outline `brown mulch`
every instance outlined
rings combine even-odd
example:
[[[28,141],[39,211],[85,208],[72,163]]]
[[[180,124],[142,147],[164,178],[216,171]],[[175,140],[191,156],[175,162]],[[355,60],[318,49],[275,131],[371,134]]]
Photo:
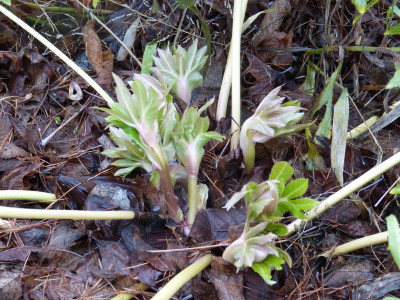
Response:
[[[216,255],[211,265],[187,284],[175,295],[176,299],[378,299],[385,295],[400,296],[398,270],[385,244],[374,246],[326,260],[318,255],[343,243],[386,230],[385,217],[392,213],[400,217],[398,199],[387,193],[399,176],[398,167],[389,171],[325,213],[292,236],[278,243],[292,256],[293,266],[272,273],[276,285],[269,286],[252,270],[239,271],[219,258],[230,237],[230,229],[240,227],[246,217],[243,209],[227,211],[221,208],[233,193],[240,190],[245,182],[266,180],[274,163],[286,159],[295,169],[295,178],[309,178],[307,197],[322,200],[341,188],[330,166],[330,139],[320,139],[317,149],[325,164],[323,171],[309,168],[307,139],[302,132],[256,147],[256,169],[250,175],[243,174],[240,151],[230,153],[226,144],[209,145],[200,172],[199,181],[208,184],[210,190],[208,208],[198,215],[190,236],[185,236],[157,214],[157,192],[149,185],[149,175],[139,169],[126,179],[112,176],[117,169],[109,164],[113,161],[100,153],[112,145],[104,113],[92,108],[107,106],[91,87],[56,56],[5,16],[0,14],[0,189],[34,190],[55,193],[59,199],[50,209],[109,210],[125,209],[145,212],[141,218],[129,221],[10,220],[0,231],[0,299],[109,299],[121,292],[132,293],[136,299],[149,299],[172,277],[208,250]],[[390,2],[379,2],[355,24],[356,10],[350,1],[278,0],[274,2],[249,1],[246,18],[267,9],[242,35],[242,86],[243,120],[247,117],[273,88],[283,85],[282,94],[290,100],[297,100],[311,112],[326,83],[325,77],[317,73],[314,92],[308,94],[302,90],[309,59],[330,77],[339,65],[339,51],[328,51],[308,57],[305,50],[333,46],[365,45],[384,48],[400,46],[398,36],[385,36],[386,14]],[[31,8],[21,3],[14,3],[11,10],[41,33],[90,74],[115,99],[111,72],[127,80],[141,69],[129,53],[121,62],[114,59],[121,47],[114,37],[96,22],[88,20],[88,16],[74,0],[51,2],[51,6],[75,8],[76,12],[54,12]],[[146,43],[157,41],[162,47],[175,41],[187,47],[196,36],[204,44],[199,23],[193,13],[176,8],[173,0],[159,0],[159,13],[152,12],[152,1],[119,1],[131,8],[124,8],[111,1],[99,1],[99,8],[113,12],[98,16],[121,40],[131,24],[140,16],[139,28],[133,46],[135,56],[141,61]],[[397,55],[383,49],[375,53],[346,52],[337,82],[349,89],[351,98],[349,130],[362,122],[356,106],[364,119],[385,112],[390,105],[399,100],[397,90],[385,90],[384,86],[393,75]],[[209,25],[213,41],[212,61],[202,87],[194,92],[194,105],[198,105],[217,95],[226,62],[231,33],[233,1],[199,0],[197,6]],[[397,120],[374,134],[347,143],[344,184],[355,179],[376,165],[381,149],[384,160],[400,149],[400,128]],[[228,135],[230,120],[216,121],[214,105],[208,112],[212,129]],[[0,205],[31,208],[46,208],[44,204],[0,200]],[[151,253],[147,251],[183,248],[204,246],[204,250]],[[325,112],[322,108],[311,120],[318,120],[310,129],[313,136]],[[340,88],[333,89],[333,104],[339,98]],[[145,286],[145,290],[133,291],[139,282]],[[43,141],[55,131],[55,135],[45,143]],[[92,1],[81,1],[88,7]]]

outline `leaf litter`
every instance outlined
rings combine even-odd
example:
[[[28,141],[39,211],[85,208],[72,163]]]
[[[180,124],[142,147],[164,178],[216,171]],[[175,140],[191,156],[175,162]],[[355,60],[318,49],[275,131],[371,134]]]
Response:
[[[210,186],[208,207],[197,216],[189,237],[182,236],[177,228],[170,228],[158,210],[158,193],[150,186],[147,174],[138,169],[127,179],[113,177],[116,169],[102,153],[111,144],[103,113],[91,108],[105,105],[82,80],[50,53],[4,16],[0,17],[0,189],[40,190],[55,193],[63,200],[54,204],[52,209],[110,210],[123,209],[141,211],[141,217],[131,221],[10,221],[10,227],[0,230],[0,299],[81,299],[110,298],[118,292],[127,290],[139,281],[149,288],[136,296],[147,300],[172,276],[190,264],[199,253],[189,248],[197,246],[210,247],[219,256],[223,249],[219,244],[240,236],[246,212],[240,208],[228,211],[221,208],[233,193],[250,181],[260,182],[266,179],[274,162],[284,160],[293,162],[296,178],[305,177],[309,179],[308,197],[323,199],[376,165],[380,146],[386,158],[398,149],[398,119],[387,109],[398,98],[381,89],[393,73],[392,52],[375,53],[345,52],[342,70],[337,72],[339,57],[336,51],[322,52],[316,55],[305,55],[305,49],[353,44],[361,39],[365,46],[396,47],[399,41],[384,38],[386,4],[374,7],[358,21],[353,32],[351,23],[356,14],[350,2],[340,8],[332,3],[329,8],[316,1],[278,1],[270,6],[254,1],[248,4],[247,18],[266,9],[243,34],[242,73],[244,120],[251,115],[267,93],[284,83],[283,92],[290,100],[297,100],[313,114],[310,138],[298,134],[256,146],[256,165],[253,173],[244,176],[241,167],[241,153],[228,153],[220,144],[208,148],[198,180]],[[384,217],[391,213],[399,214],[396,199],[385,192],[398,180],[398,169],[394,169],[328,211],[305,230],[279,243],[294,259],[293,266],[272,274],[276,285],[268,286],[252,269],[236,273],[236,269],[218,258],[200,275],[175,295],[177,299],[215,299],[275,299],[288,298],[369,299],[398,294],[398,277],[388,271],[393,264],[385,246],[379,245],[327,261],[322,268],[315,268],[317,255],[333,245],[385,230]],[[82,13],[72,21],[72,14],[32,9],[17,3],[20,16],[27,15],[36,18],[31,24],[86,69],[115,99],[111,77],[112,72],[127,79],[140,70],[136,62],[128,56],[120,62],[113,61],[120,48],[116,39]],[[132,2],[127,8],[111,2],[100,1],[102,9],[113,11],[103,16],[106,25],[121,39],[140,14],[140,22],[132,48],[140,59],[148,42],[173,43],[174,39],[184,46],[189,45],[193,35],[202,36],[194,15],[173,8],[173,1],[164,1],[157,12],[152,12],[148,1]],[[230,41],[232,8],[226,1],[204,1],[198,5],[212,32],[216,53],[213,64],[223,67],[227,61],[224,46]],[[387,113],[373,129],[374,139],[367,132],[356,140],[346,141],[343,133],[363,122],[352,102],[343,104],[334,80],[346,87],[364,119]],[[209,86],[195,90],[199,103],[206,102],[218,89],[221,73],[217,68]],[[326,118],[323,138],[314,138],[328,109],[322,106],[331,102],[334,120]],[[308,70],[307,59],[318,67],[309,89],[302,89]],[[213,130],[226,134],[228,121],[217,123],[212,108],[208,110]],[[1,201],[2,205],[33,208],[44,205],[15,201]],[[317,157],[325,163],[319,170],[306,164]],[[48,144],[42,148],[40,141],[59,129]],[[81,6],[72,1],[66,6],[81,11]],[[182,249],[178,252],[149,252],[147,251]],[[185,196],[176,190],[180,202]],[[374,207],[382,196],[384,201]],[[347,112],[349,127],[345,126]],[[327,80],[322,74],[335,79]]]

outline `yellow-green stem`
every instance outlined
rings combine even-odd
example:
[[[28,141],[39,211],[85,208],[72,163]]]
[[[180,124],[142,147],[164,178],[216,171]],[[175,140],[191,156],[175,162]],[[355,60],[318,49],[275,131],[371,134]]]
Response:
[[[7,16],[9,18],[24,29],[26,31],[32,35],[62,60],[68,65],[79,75],[85,80],[86,80],[89,85],[93,87],[106,102],[110,105],[114,102],[110,96],[85,72],[69,58],[56,47],[41,35],[34,29],[12,13],[4,7],[5,6],[0,5],[0,12]]]
[[[207,254],[185,269],[178,274],[173,277],[152,299],[153,300],[165,300],[169,299],[187,282],[199,273],[209,265],[211,264],[213,255],[211,254]]]
[[[51,203],[57,200],[56,196],[54,194],[36,191],[22,190],[1,190],[0,193],[0,200],[30,200],[40,202]]]
[[[384,116],[386,115],[386,111],[381,117],[375,116],[372,117],[367,120],[351,130],[351,131],[348,132],[347,137],[349,139],[355,138],[362,134],[363,133],[368,130],[368,128],[372,126],[374,124]],[[396,108],[396,107],[400,105],[400,100],[389,107],[392,110]]]
[[[348,46],[344,47],[345,52],[346,51],[355,52],[376,52],[380,50],[384,50],[398,53],[399,51],[400,53],[400,47],[380,47],[360,46]],[[339,47],[337,46],[329,46],[331,47],[312,49],[308,50],[305,52],[309,55],[322,54],[320,53],[326,52],[339,51]]]
[[[244,159],[245,169],[245,173],[248,174],[252,171],[253,171],[255,163],[255,143],[253,142],[249,142],[248,147],[247,147]]]
[[[312,220],[320,215],[328,209],[345,198],[347,196],[355,191],[367,183],[393,167],[400,162],[400,151],[394,155],[380,164],[371,169],[360,177],[350,183],[323,201],[317,206],[308,212],[307,215],[308,218],[304,220],[298,219],[287,226],[288,231],[287,235],[291,235],[305,222]]]
[[[131,211],[89,211],[67,210],[54,210],[34,209],[20,208],[8,207],[0,206],[0,218],[6,218],[29,219],[60,219],[83,220],[107,220],[128,219],[132,219],[135,217],[135,213]]]
[[[352,241],[344,244],[333,249],[333,251],[327,251],[320,255],[322,256],[327,257],[332,257],[344,254],[358,250],[367,247],[383,243],[386,243],[388,240],[388,232],[386,231],[380,233],[368,236],[358,239]]]
[[[196,217],[198,209],[198,203],[197,182],[197,176],[189,175],[188,178],[188,208],[187,221],[190,227],[192,225]]]
[[[126,294],[122,293],[110,299],[111,300],[128,300],[132,299],[136,295],[147,289],[147,286],[141,283],[138,283],[136,284],[130,288],[131,292],[132,293]]]

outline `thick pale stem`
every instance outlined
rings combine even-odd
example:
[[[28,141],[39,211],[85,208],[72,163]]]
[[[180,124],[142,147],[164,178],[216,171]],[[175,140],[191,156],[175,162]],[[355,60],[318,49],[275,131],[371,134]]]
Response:
[[[211,264],[213,255],[211,254],[207,254],[185,269],[171,279],[151,300],[164,300],[169,299],[187,282],[199,273],[209,265]]]
[[[51,203],[57,200],[56,196],[54,194],[36,191],[20,190],[1,190],[0,193],[0,200],[30,200],[40,202]]]
[[[231,132],[232,136],[231,141],[231,150],[235,150],[239,144],[240,131],[241,117],[241,87],[240,89],[241,81],[240,58],[242,25],[243,23],[242,15],[247,6],[247,0],[234,0],[233,16],[233,20],[232,39],[231,43],[232,61],[232,113]]]
[[[187,221],[190,227],[192,225],[196,217],[198,209],[198,203],[197,182],[197,176],[189,175],[188,178],[188,208]]]
[[[107,220],[128,219],[132,219],[135,217],[135,213],[131,211],[89,211],[67,210],[50,210],[34,209],[20,208],[8,207],[0,206],[0,218],[6,218],[29,219],[61,219],[84,220]]]
[[[227,106],[228,104],[229,96],[232,80],[232,61],[231,57],[232,55],[230,50],[229,52],[228,57],[223,78],[220,89],[220,94],[219,92],[217,111],[216,115],[217,121],[220,121],[221,119],[226,117]]]
[[[393,167],[400,162],[400,151],[385,161],[371,169],[360,177],[350,183],[334,194],[329,197],[323,201],[317,206],[308,212],[306,220],[301,220],[299,219],[291,223],[287,227],[288,231],[287,235],[291,235],[305,222],[312,220],[320,215],[328,209],[337,203],[342,200],[347,196],[378,176],[385,172],[389,169]]]
[[[178,200],[174,193],[174,190],[168,166],[168,163],[164,154],[164,153],[159,146],[157,149],[153,149],[161,166],[160,174],[161,184],[162,189],[165,195],[166,200],[168,208],[168,213],[171,218],[177,222],[181,221],[181,218],[178,213],[179,209],[178,204]]]
[[[33,36],[55,54],[68,65],[78,74],[92,86],[106,102],[110,105],[114,102],[110,96],[85,72],[69,58],[56,47],[41,35],[34,29],[12,13],[4,7],[5,6],[0,5],[0,11],[9,18],[16,23]]]
[[[253,142],[249,142],[248,147],[247,147],[244,159],[245,169],[245,173],[248,174],[252,171],[253,171],[255,162],[255,143]]]
[[[220,119],[226,117],[226,114],[230,91],[232,82],[232,43],[230,48],[226,65],[222,83],[221,85],[220,92],[218,99],[217,116],[217,121],[218,121],[222,120]],[[243,23],[245,15],[247,5],[247,1],[243,1],[242,4],[242,10],[241,23]],[[235,19],[234,22],[236,22]],[[242,29],[243,31],[243,26]]]
[[[388,240],[388,232],[382,232],[380,233],[364,237],[347,243],[337,247],[332,251],[328,251],[324,252],[321,256],[328,257],[332,257],[351,252],[367,247],[372,246],[377,244],[386,243]]]

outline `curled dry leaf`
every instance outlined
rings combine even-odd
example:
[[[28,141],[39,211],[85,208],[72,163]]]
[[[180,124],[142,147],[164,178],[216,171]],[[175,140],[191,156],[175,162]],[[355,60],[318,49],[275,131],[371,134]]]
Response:
[[[78,84],[76,82],[72,81],[70,84],[69,89],[69,99],[73,100],[74,101],[78,101],[82,99],[83,95],[82,91]]]
[[[86,24],[84,28],[82,29],[83,37],[86,47],[86,53],[90,63],[92,64],[94,71],[95,69],[96,74],[100,74],[103,68],[102,62],[103,62],[102,46],[101,41],[94,29],[95,20],[89,20]]]

